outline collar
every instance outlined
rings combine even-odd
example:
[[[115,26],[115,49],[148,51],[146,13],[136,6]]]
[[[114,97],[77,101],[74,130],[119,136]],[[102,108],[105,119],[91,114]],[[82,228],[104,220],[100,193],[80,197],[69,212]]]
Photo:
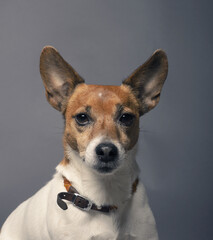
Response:
[[[76,207],[82,210],[86,211],[93,210],[101,212],[108,213],[112,211],[113,210],[117,210],[118,207],[114,205],[104,205],[98,206],[94,203],[85,197],[79,194],[79,192],[74,188],[69,180],[67,180],[63,175],[64,183],[64,187],[66,188],[67,192],[62,192],[58,194],[57,199],[57,203],[61,209],[65,210],[68,208],[67,205],[62,199],[66,200],[70,202]],[[136,191],[139,180],[140,179],[136,178],[132,185],[131,195],[132,194],[133,195]]]

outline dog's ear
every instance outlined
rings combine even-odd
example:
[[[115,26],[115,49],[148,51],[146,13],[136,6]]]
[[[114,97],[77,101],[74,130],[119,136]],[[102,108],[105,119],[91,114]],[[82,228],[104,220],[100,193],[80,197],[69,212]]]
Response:
[[[160,99],[160,94],[168,72],[168,62],[167,57],[164,51],[159,49],[155,51],[151,57],[142,65],[137,68],[127,79],[123,81],[123,84],[130,86],[134,94],[138,100],[140,105],[140,116],[147,112],[153,108],[157,105]]]
[[[54,108],[62,112],[65,110],[68,99],[70,95],[74,89],[77,85],[84,82],[84,81],[79,75],[61,56],[56,49],[50,46],[47,46],[43,48],[40,58],[40,73],[45,87],[47,100]]]

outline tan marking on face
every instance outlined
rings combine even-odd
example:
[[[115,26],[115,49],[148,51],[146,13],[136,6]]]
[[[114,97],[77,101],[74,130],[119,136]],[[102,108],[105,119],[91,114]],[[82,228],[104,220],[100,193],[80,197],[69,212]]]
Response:
[[[66,166],[69,162],[70,161],[66,158],[64,158],[60,163],[61,165]]]
[[[138,139],[139,129],[139,106],[137,101],[128,86],[120,85],[122,86],[108,86],[90,85],[82,84],[77,86],[74,92],[69,99],[65,115],[66,121],[64,136],[64,145],[69,144],[71,148],[79,152],[81,156],[84,155],[86,148],[91,140],[98,136],[105,136],[105,137],[119,142],[126,151],[130,150],[136,143]],[[119,124],[118,120],[120,116],[118,107],[121,106],[123,110],[121,114],[128,112],[135,115],[133,123],[130,127],[126,127]],[[79,126],[76,122],[74,116],[80,113],[87,113],[91,119],[91,124],[84,126]]]

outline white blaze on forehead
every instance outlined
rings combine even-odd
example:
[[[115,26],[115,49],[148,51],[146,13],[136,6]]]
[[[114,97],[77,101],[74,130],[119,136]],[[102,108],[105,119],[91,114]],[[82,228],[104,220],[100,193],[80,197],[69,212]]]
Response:
[[[103,94],[102,92],[99,92],[98,95],[100,98],[104,95]]]

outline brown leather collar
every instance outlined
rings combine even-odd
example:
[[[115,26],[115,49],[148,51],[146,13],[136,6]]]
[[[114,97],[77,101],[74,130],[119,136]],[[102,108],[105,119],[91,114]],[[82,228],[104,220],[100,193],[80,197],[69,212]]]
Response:
[[[80,209],[86,211],[92,210],[108,213],[113,210],[117,210],[117,206],[113,205],[107,205],[97,206],[96,204],[92,202],[88,199],[80,195],[78,191],[72,186],[71,182],[64,177],[63,176],[64,182],[64,187],[66,188],[67,192],[62,192],[58,194],[57,198],[57,202],[60,208],[61,208],[64,210],[68,209],[67,208],[67,205],[62,199],[69,201],[75,206]],[[138,178],[136,178],[132,185],[132,192],[131,190],[132,195],[136,192],[138,183]]]

